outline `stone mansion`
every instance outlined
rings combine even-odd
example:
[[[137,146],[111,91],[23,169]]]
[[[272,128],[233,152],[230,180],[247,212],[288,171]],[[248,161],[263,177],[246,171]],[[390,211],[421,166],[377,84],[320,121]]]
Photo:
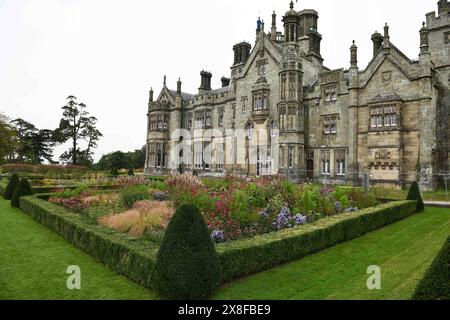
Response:
[[[283,18],[283,32],[278,30],[274,11],[270,30],[258,19],[254,46],[244,41],[233,46],[234,60],[229,78],[222,77],[222,88],[211,89],[211,73],[202,70],[199,91],[195,94],[184,93],[180,79],[175,90],[168,89],[165,76],[163,87],[156,100],[152,89],[149,96],[146,165],[146,174],[166,174],[170,172],[190,172],[219,177],[229,173],[251,176],[283,174],[295,180],[311,179],[331,183],[360,184],[364,176],[368,176],[372,183],[399,187],[417,180],[424,189],[433,189],[440,174],[449,171],[450,160],[450,3],[446,0],[439,0],[437,12],[428,13],[422,27],[418,27],[418,59],[411,60],[395,46],[389,35],[389,26],[385,24],[383,34],[376,32],[371,37],[373,44],[373,58],[365,68],[358,66],[358,49],[354,41],[349,50],[349,68],[331,70],[324,66],[321,54],[321,35],[318,28],[318,12],[311,9],[295,10],[293,2]]]

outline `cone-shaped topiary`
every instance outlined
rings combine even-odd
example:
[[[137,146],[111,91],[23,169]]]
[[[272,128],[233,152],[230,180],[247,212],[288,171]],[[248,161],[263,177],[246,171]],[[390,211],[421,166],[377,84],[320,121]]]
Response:
[[[183,300],[185,299],[190,300],[207,298],[217,286],[221,283],[222,275],[220,263],[217,256],[206,224],[198,208],[192,205],[182,205],[177,210],[170,222],[166,231],[157,256],[157,260],[153,275],[153,281],[155,290],[165,299]]]
[[[19,183],[19,176],[15,173],[14,173],[9,180],[9,182],[5,190],[4,194],[4,198],[7,200],[11,200],[12,197],[16,188]]]
[[[112,168],[111,171],[111,175],[114,176],[118,176],[119,174],[118,169],[116,168]]]
[[[19,208],[20,206],[20,197],[24,196],[31,195],[33,194],[29,183],[27,179],[23,178],[24,179],[21,179],[15,190],[11,200],[11,206],[14,207]]]
[[[130,176],[134,176],[135,175],[132,169],[130,168],[128,171],[127,175]]]
[[[413,182],[409,190],[408,197],[407,195],[407,200],[416,200],[417,202],[417,211],[420,212],[424,211],[424,202],[423,202],[419,187],[417,182]]]

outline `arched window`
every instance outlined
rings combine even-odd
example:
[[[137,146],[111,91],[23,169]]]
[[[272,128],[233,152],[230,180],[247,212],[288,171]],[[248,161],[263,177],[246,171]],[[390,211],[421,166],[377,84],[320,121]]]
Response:
[[[277,136],[278,132],[278,127],[276,122],[274,121],[276,120],[273,120],[269,122],[268,127],[269,136],[272,137],[273,137]]]

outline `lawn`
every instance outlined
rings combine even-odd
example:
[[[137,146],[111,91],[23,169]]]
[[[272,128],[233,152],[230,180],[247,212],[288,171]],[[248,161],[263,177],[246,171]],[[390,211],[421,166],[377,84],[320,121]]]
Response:
[[[403,190],[374,188],[372,190],[375,195],[379,198],[402,200],[406,199],[408,194],[408,190]],[[433,201],[446,202],[450,201],[450,193],[448,198],[445,190],[440,189],[438,190],[429,192],[425,191],[421,193],[424,201]]]
[[[216,293],[214,299],[296,299],[410,299],[418,282],[450,233],[450,209],[427,208],[425,212],[418,214],[399,222],[368,234],[362,237],[297,261],[226,285]],[[376,265],[381,268],[381,290],[367,290],[366,281],[370,275],[366,274],[367,266]]]
[[[0,197],[0,299],[56,299],[60,300],[89,299],[118,299],[122,300],[129,299],[155,299],[155,295],[142,287],[117,274],[71,245],[52,231],[41,225],[19,210],[11,208],[9,202]],[[67,290],[66,282],[69,275],[66,274],[67,266],[76,265],[81,268],[81,290]]]

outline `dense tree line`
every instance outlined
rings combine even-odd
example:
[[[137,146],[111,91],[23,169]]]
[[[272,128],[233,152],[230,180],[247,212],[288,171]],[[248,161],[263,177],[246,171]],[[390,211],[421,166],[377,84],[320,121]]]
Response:
[[[92,165],[93,161],[93,154],[98,142],[102,136],[101,132],[97,128],[97,119],[90,115],[85,104],[77,102],[77,98],[73,96],[68,96],[66,105],[62,107],[63,113],[58,128],[52,130],[48,129],[40,129],[31,123],[21,118],[11,120],[7,116],[0,114],[0,163],[25,163],[40,164],[46,160],[50,163],[56,163],[53,159],[53,151],[55,147],[66,143],[70,143],[72,147],[61,155],[59,160],[63,163],[70,163],[76,165]]]
[[[118,151],[103,155],[99,162],[94,165],[94,170],[99,170],[106,171],[124,169],[136,169],[143,168],[145,164],[145,146],[140,149],[136,150],[132,152],[124,152]]]

